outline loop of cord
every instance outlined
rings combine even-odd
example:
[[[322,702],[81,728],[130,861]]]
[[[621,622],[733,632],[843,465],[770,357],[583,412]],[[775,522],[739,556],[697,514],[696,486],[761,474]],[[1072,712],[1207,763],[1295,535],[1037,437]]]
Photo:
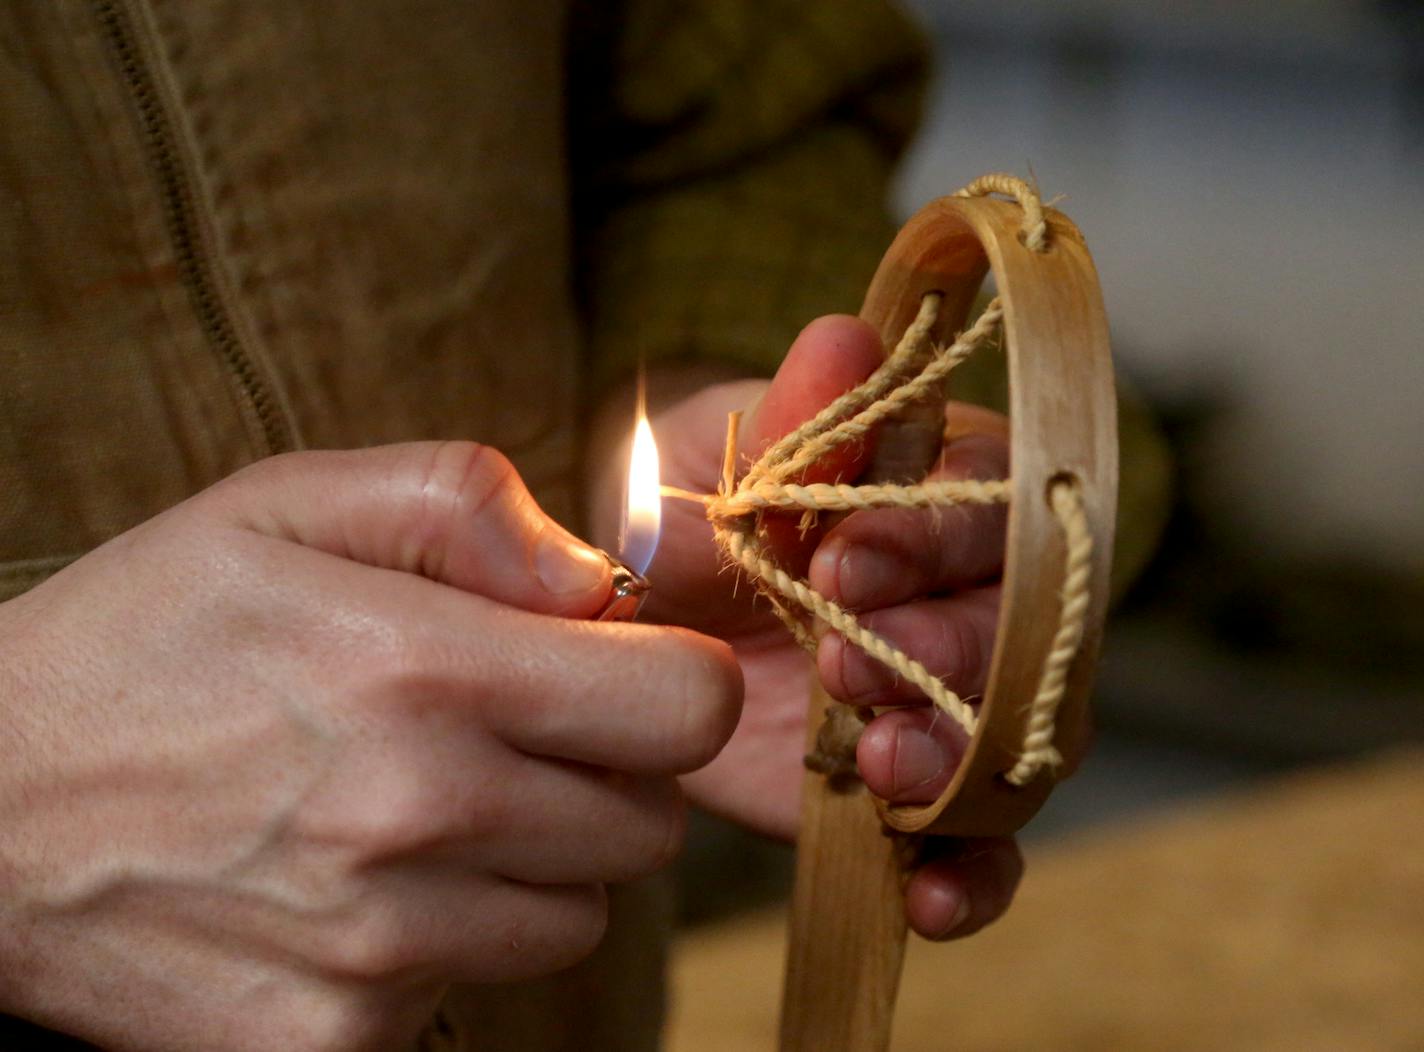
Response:
[[[852,613],[781,568],[767,553],[762,537],[762,518],[767,511],[800,510],[805,514],[885,507],[931,507],[1008,502],[1011,486],[1008,481],[928,481],[913,485],[799,484],[795,478],[833,449],[857,440],[900,409],[938,390],[951,371],[993,336],[1004,317],[1002,303],[994,298],[976,321],[947,347],[929,348],[942,297],[934,292],[925,294],[916,317],[892,353],[872,376],[772,445],[748,469],[739,483],[735,480],[737,413],[729,422],[722,481],[716,494],[704,495],[665,487],[666,495],[703,503],[718,545],[730,562],[747,574],[800,645],[814,655],[819,642],[812,626],[819,623],[832,629],[913,684],[972,737],[979,723],[975,710],[920,663],[865,626]],[[1063,760],[1053,743],[1056,713],[1065,694],[1069,669],[1082,641],[1091,594],[1089,586],[1093,544],[1078,485],[1067,478],[1052,484],[1047,498],[1065,538],[1065,564],[1058,626],[1030,707],[1020,758],[1004,776],[1012,785],[1025,785],[1046,768],[1055,769]],[[1027,183],[1009,175],[986,175],[955,196],[1001,193],[1016,198],[1024,209],[1025,245],[1038,252],[1046,248],[1047,226],[1039,196]],[[856,727],[848,723],[846,732],[835,736],[833,755],[819,747],[807,764],[825,773],[853,771]]]
[[[1054,482],[1049,493],[1050,505],[1063,531],[1065,543],[1065,566],[1061,591],[1059,623],[1032,702],[1020,759],[1004,777],[1012,784],[1022,786],[1033,780],[1042,768],[1056,769],[1064,760],[1053,743],[1057,710],[1066,692],[1068,672],[1081,644],[1091,598],[1090,579],[1093,544],[1090,528],[1077,485],[1072,481],[1061,479]]]
[[[997,194],[1012,198],[1018,203],[1024,212],[1023,233],[1025,246],[1038,253],[1048,249],[1048,227],[1040,194],[1034,186],[1019,177],[1005,173],[989,173],[978,178],[952,196],[967,198]]]

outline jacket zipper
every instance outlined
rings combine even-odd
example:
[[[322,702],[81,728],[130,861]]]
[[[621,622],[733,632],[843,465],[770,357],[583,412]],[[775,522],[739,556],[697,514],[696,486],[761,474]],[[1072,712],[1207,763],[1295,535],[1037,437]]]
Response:
[[[93,7],[134,103],[146,149],[156,175],[165,224],[171,240],[180,277],[187,290],[204,337],[229,370],[260,424],[268,453],[278,453],[293,448],[293,436],[283,408],[239,338],[203,250],[203,239],[195,213],[195,198],[187,183],[174,128],[137,43],[130,19],[117,0],[94,0]]]

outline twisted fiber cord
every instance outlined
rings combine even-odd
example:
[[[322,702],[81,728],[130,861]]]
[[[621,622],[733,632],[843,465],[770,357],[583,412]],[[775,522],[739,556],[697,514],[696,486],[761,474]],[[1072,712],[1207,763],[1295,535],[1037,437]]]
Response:
[[[799,485],[785,480],[840,443],[854,439],[944,379],[950,370],[990,337],[1003,317],[997,302],[948,348],[931,352],[930,361],[913,376],[909,372],[923,355],[942,298],[937,292],[924,295],[919,312],[892,355],[874,375],[767,450],[735,487],[730,476],[736,432],[736,420],[729,421],[723,481],[716,495],[701,495],[672,490],[670,495],[698,500],[705,504],[719,548],[752,579],[801,646],[814,654],[818,642],[803,617],[824,623],[920,689],[972,737],[978,720],[971,708],[919,662],[861,624],[853,614],[784,571],[766,553],[757,532],[763,510],[784,506],[814,512],[878,506],[924,507],[967,502],[983,503],[1007,500],[1008,483],[937,482],[906,486]]]
[[[753,484],[798,454],[805,454],[807,441],[834,433],[832,429],[884,395],[912,372],[927,343],[942,301],[942,295],[936,291],[924,294],[917,315],[893,351],[869,379],[836,399],[809,420],[771,445],[749,469],[744,479],[744,485]],[[849,441],[854,435],[848,436],[813,452],[814,458],[842,441]],[[795,472],[778,472],[778,477],[784,478]]]
[[[768,557],[756,533],[760,513],[771,509],[856,510],[872,507],[919,507],[1008,501],[1012,485],[1006,481],[953,480],[907,485],[788,484],[772,481],[750,482],[750,475],[731,490],[708,496],[670,489],[669,495],[704,503],[719,546],[756,583],[799,644],[814,655],[818,641],[803,619],[805,614],[829,626],[919,688],[971,736],[978,725],[974,711],[920,663],[860,623],[853,614],[789,574]],[[1060,481],[1051,491],[1051,506],[1064,531],[1067,553],[1059,625],[1031,707],[1021,758],[1006,776],[1012,784],[1025,785],[1044,767],[1057,766],[1062,760],[1052,743],[1056,713],[1066,691],[1067,674],[1082,637],[1090,595],[1088,586],[1093,543],[1076,486]],[[947,359],[959,361],[992,334],[992,325],[965,334],[925,368],[928,372]],[[888,396],[851,419],[874,419],[878,413],[890,414],[901,402]],[[863,397],[841,399],[842,411],[865,403]],[[729,422],[728,449],[735,440],[735,422]],[[829,419],[822,426],[838,429],[841,425]]]
[[[1022,179],[1006,173],[989,173],[978,178],[952,196],[970,198],[997,193],[1015,199],[1024,211],[1023,233],[1025,246],[1032,250],[1040,252],[1047,250],[1048,230],[1043,204],[1037,189]]]
[[[770,509],[824,511],[864,510],[881,507],[920,508],[931,505],[1007,503],[1011,487],[1007,481],[947,480],[910,485],[878,484],[855,485],[818,483],[805,485],[763,482],[738,490],[730,497],[717,501],[717,513],[734,516]]]
[[[732,559],[760,584],[769,585],[784,597],[793,601],[922,690],[941,709],[947,713],[972,736],[977,726],[977,717],[968,705],[921,664],[877,634],[863,627],[852,613],[818,593],[805,582],[791,576],[766,556],[759,541],[747,533],[733,530],[727,532],[727,550]],[[798,621],[799,634],[805,646],[810,635]],[[808,649],[814,652],[815,639],[810,637]]]
[[[834,448],[855,440],[861,440],[878,424],[904,407],[923,398],[941,385],[950,372],[990,338],[1003,317],[1003,307],[997,298],[989,303],[978,319],[947,348],[938,351],[920,373],[828,430],[807,437],[796,453],[767,471],[764,476],[779,482],[797,476]],[[939,300],[936,295],[933,306],[937,312]],[[924,303],[931,302],[928,294]]]
[[[1093,542],[1086,514],[1077,486],[1070,481],[1060,480],[1050,490],[1051,507],[1064,532],[1066,555],[1059,624],[1032,703],[1022,753],[1016,764],[1005,776],[1010,783],[1021,786],[1032,780],[1044,766],[1056,768],[1064,759],[1053,744],[1056,714],[1065,693],[1068,673],[1082,640],[1091,595],[1089,587]]]

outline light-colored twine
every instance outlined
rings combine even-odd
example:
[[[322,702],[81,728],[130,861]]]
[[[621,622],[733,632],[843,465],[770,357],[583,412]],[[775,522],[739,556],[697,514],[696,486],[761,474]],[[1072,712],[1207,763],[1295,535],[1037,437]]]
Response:
[[[1005,173],[989,173],[978,178],[952,196],[967,198],[997,194],[1013,198],[1024,211],[1023,232],[1025,246],[1034,251],[1041,252],[1046,251],[1048,246],[1048,226],[1040,194],[1034,186],[1019,177]]]
[[[856,615],[785,571],[769,556],[764,539],[763,518],[767,512],[799,510],[813,518],[817,513],[888,507],[919,508],[1008,502],[1011,489],[1009,481],[929,481],[911,485],[799,483],[803,472],[837,447],[859,440],[899,410],[938,391],[951,371],[993,336],[1003,319],[1003,307],[996,297],[977,320],[948,347],[932,348],[929,341],[943,297],[933,291],[924,295],[917,315],[894,350],[872,376],[766,449],[737,483],[735,478],[738,413],[730,417],[719,492],[707,496],[665,486],[665,495],[704,503],[717,543],[730,562],[748,575],[801,646],[814,654],[819,644],[814,625],[828,626],[918,688],[972,737],[979,723],[974,709],[919,662],[861,623]],[[1056,768],[1063,760],[1053,743],[1056,713],[1066,691],[1068,673],[1082,639],[1089,605],[1092,540],[1077,484],[1067,478],[1055,480],[1047,497],[1064,532],[1066,556],[1058,627],[1030,707],[1020,758],[1004,776],[1011,784],[1025,785],[1046,768]],[[1041,252],[1046,245],[1047,227],[1040,198],[1030,185],[1010,175],[987,175],[958,193],[959,197],[1001,192],[1018,200],[1025,211],[1025,245]],[[854,770],[854,733],[835,734],[836,742],[808,757],[808,765],[831,776]]]
[[[1056,769],[1064,760],[1053,743],[1057,710],[1065,694],[1069,669],[1082,641],[1091,594],[1089,586],[1093,546],[1090,528],[1077,485],[1069,479],[1056,479],[1049,491],[1050,505],[1064,532],[1066,553],[1059,622],[1029,713],[1029,717],[1020,759],[1004,777],[1012,784],[1025,785],[1043,768]]]

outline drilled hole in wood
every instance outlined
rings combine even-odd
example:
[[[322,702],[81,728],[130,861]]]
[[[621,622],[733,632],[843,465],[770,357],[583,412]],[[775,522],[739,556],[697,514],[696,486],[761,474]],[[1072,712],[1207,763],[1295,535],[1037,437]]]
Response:
[[[1082,493],[1082,485],[1079,476],[1072,471],[1062,470],[1050,476],[1045,485],[1044,494],[1045,502],[1052,508],[1053,492],[1058,486],[1066,484],[1071,487],[1080,497]]]

